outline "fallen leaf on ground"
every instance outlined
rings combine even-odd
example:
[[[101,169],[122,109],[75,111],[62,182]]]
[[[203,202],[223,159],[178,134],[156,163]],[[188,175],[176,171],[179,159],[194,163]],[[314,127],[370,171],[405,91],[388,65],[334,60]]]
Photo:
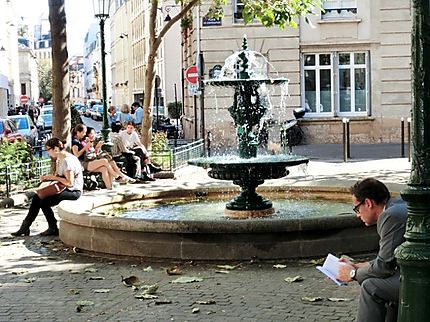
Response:
[[[329,301],[334,302],[339,302],[350,301],[353,299],[345,298],[328,298]]]
[[[326,258],[321,258],[319,259],[314,259],[310,261],[313,265],[319,265],[323,264]]]
[[[104,280],[105,278],[101,276],[91,276],[90,275],[89,280]]]
[[[144,268],[143,271],[146,272],[152,272],[153,270],[151,266],[147,266],[149,267]]]
[[[208,300],[203,301],[205,300],[196,301],[195,304],[205,305],[209,305],[216,304],[216,301],[212,299]]]
[[[96,289],[95,288],[94,293],[108,293],[111,291],[108,289]]]
[[[200,309],[197,307],[196,307],[192,309],[192,313],[194,314],[200,312]]]
[[[140,286],[142,284],[141,280],[137,277],[136,276],[132,276],[125,278],[122,276],[121,276],[123,284],[129,287],[134,286]]]
[[[182,276],[170,282],[173,283],[188,283],[199,282],[203,281],[203,278],[196,277]]]
[[[138,299],[157,299],[158,297],[157,295],[147,294],[143,292],[144,293],[136,294],[134,297]]]
[[[77,312],[81,312],[85,310],[85,308],[87,308],[95,304],[93,303],[95,302],[89,301],[77,301],[76,304],[76,308]]]
[[[284,279],[287,282],[299,282],[304,280],[304,278],[300,276],[297,276],[293,277],[288,277]]]
[[[15,275],[21,275],[27,273],[27,271],[26,270],[23,270],[19,271],[12,271],[12,274]]]
[[[142,284],[141,289],[143,289],[145,290],[141,293],[150,294],[155,294],[157,291],[159,287],[159,285],[158,284],[154,284],[152,285],[143,285]]]
[[[175,267],[168,268],[166,269],[166,273],[169,275],[182,275],[182,270],[177,266],[173,266]]]
[[[273,265],[273,268],[279,269],[283,269],[287,267],[287,265],[281,264],[277,264]]]
[[[301,299],[302,301],[313,302],[321,301],[324,299],[320,297],[302,297]]]
[[[80,291],[79,290],[71,289],[67,292],[69,293],[67,294],[74,295],[80,294]]]
[[[217,265],[217,269],[218,268],[226,270],[231,270],[235,269],[240,265],[231,266],[233,265]]]
[[[25,282],[28,283],[32,283],[37,280],[35,279],[37,278],[32,277],[33,278],[27,278],[23,281]]]

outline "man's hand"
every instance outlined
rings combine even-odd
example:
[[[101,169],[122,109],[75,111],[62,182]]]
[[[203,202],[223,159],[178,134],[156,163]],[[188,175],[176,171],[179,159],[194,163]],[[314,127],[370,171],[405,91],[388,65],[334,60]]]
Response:
[[[351,282],[352,280],[352,278],[350,276],[351,271],[354,269],[355,269],[355,267],[346,263],[341,263],[343,264],[339,265],[339,269],[336,279],[343,282]],[[341,260],[338,261],[341,262]]]

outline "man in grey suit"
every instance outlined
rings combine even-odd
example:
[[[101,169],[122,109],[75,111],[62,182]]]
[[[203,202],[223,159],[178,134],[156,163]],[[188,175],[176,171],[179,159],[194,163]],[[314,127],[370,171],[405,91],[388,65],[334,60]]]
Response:
[[[400,198],[391,198],[388,188],[381,182],[373,178],[368,178],[358,182],[350,189],[354,206],[353,210],[366,226],[377,225],[377,231],[380,238],[379,243],[379,250],[376,258],[368,262],[355,263],[344,257],[339,260],[344,263],[340,267],[337,279],[344,282],[356,281],[361,285],[357,321],[361,322],[386,321],[387,315],[387,304],[399,301],[400,271],[394,256],[394,249],[404,241],[407,213],[406,203]]]

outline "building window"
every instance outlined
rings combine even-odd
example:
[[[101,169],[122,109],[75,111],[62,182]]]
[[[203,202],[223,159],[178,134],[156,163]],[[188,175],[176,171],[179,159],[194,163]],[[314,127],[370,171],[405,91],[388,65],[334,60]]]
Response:
[[[357,8],[357,0],[324,0],[323,3],[324,12],[322,12],[322,20],[348,19],[352,19],[356,18]]]
[[[26,95],[26,84],[25,83],[21,83],[21,95]]]
[[[303,96],[302,105],[309,110],[308,116],[327,116],[366,115],[369,108],[369,79],[368,75],[369,67],[369,54],[366,52],[335,52],[333,53],[304,54],[302,61],[302,90]]]
[[[243,21],[243,17],[242,13],[244,8],[244,5],[243,0],[234,0],[234,22],[241,22]]]

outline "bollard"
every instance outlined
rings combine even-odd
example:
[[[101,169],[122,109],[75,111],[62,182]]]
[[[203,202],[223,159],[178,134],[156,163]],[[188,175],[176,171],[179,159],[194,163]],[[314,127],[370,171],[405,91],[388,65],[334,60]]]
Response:
[[[405,156],[405,137],[404,133],[405,129],[404,122],[404,117],[401,117],[401,157],[404,158]]]
[[[346,123],[347,125],[347,119],[345,118],[342,119],[343,131],[343,161],[346,162],[347,162],[348,157],[347,148],[347,128]]]
[[[211,131],[208,131],[207,134],[207,154],[209,158],[211,155],[211,144],[213,137],[212,139],[212,135]]]
[[[349,158],[351,157],[350,152],[350,119],[347,118],[346,121],[346,130],[347,146],[347,158]]]
[[[409,116],[407,119],[408,125],[407,124],[407,129],[408,141],[407,139],[409,149],[408,154],[408,160],[410,163],[411,159],[411,153],[412,149],[411,144],[411,119]]]

